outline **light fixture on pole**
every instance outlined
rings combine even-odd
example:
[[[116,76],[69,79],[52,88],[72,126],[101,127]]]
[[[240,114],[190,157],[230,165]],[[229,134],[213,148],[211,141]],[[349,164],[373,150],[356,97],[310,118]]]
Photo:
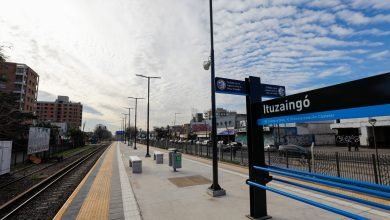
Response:
[[[135,131],[134,144],[134,148],[132,148],[136,150],[137,149],[136,145],[137,131],[137,101],[140,99],[145,99],[143,98],[133,97],[129,97],[127,98],[134,99],[135,99]]]
[[[147,138],[147,151],[145,157],[150,157],[149,150],[149,105],[150,89],[150,79],[161,79],[161,77],[153,77],[147,76],[136,74],[136,76],[143,77],[143,78],[147,78],[148,80],[148,95],[147,112],[147,136],[146,134]]]
[[[121,129],[122,133],[121,134],[121,139],[123,140],[121,140],[123,143],[124,135],[124,118],[122,118],[121,123]]]
[[[120,131],[124,130],[123,129],[123,118],[121,118],[121,120]],[[118,133],[118,135],[119,137],[120,133]],[[119,140],[118,139],[118,141],[119,141]],[[117,138],[118,138],[118,137],[117,137]]]
[[[373,118],[369,118],[368,122],[372,125],[373,136],[374,140],[374,144],[376,155],[377,163],[378,161],[378,151],[376,142],[375,129],[375,125],[377,121],[377,120]]]
[[[133,109],[135,108],[125,107],[124,108],[128,109],[129,113],[127,114],[129,115],[128,120],[129,136],[128,137],[128,146],[130,146],[130,141],[131,143],[130,139],[131,141],[131,128],[130,123],[131,119],[130,121],[131,115],[131,109]]]
[[[214,197],[226,195],[226,191],[219,186],[218,181],[218,159],[217,142],[216,113],[215,89],[215,66],[214,53],[213,30],[213,13],[212,0],[209,0],[210,20],[210,32],[211,50],[211,54],[209,60],[204,62],[203,66],[205,70],[208,70],[211,65],[211,88],[212,122],[211,140],[212,142],[212,163],[213,177],[213,181],[212,185],[208,189],[208,193]]]
[[[174,138],[176,138],[176,128],[175,130],[176,122],[176,115],[178,114],[182,114],[180,113],[174,113],[175,117],[174,118],[174,125],[173,123],[174,127],[173,125],[174,134]]]
[[[128,114],[124,113],[121,113],[125,116],[124,121],[124,142],[126,145],[126,129],[127,125],[126,127],[127,123],[126,125],[126,119]]]

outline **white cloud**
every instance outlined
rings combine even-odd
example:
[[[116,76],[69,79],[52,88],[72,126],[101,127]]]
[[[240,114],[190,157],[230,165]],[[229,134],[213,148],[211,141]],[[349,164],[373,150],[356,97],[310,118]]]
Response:
[[[368,56],[368,58],[372,59],[376,59],[381,60],[387,57],[388,57],[389,53],[389,50],[384,50],[386,51],[376,52],[378,53],[373,53]]]
[[[350,4],[351,4],[353,8],[358,9],[365,9],[370,8],[382,10],[385,9],[390,9],[390,1],[388,0],[350,0]]]
[[[379,14],[371,17],[367,16],[366,17],[363,13],[349,10],[342,10],[337,13],[338,17],[343,20],[349,24],[358,25],[363,25],[371,23],[383,23],[390,22],[390,15]]]
[[[333,25],[329,28],[331,28],[332,33],[338,36],[342,36],[340,37],[352,35],[354,32],[355,31],[351,28],[345,28],[338,25]]]
[[[318,8],[324,8],[335,7],[341,4],[339,0],[329,0],[325,1],[321,0],[314,0],[307,4],[310,6]]]
[[[347,75],[351,73],[351,71],[349,67],[347,66],[339,66],[339,67],[331,69],[328,69],[324,71],[317,75],[318,78],[322,78],[337,75]]]
[[[160,80],[151,80],[151,126],[161,126],[171,123],[175,112],[183,113],[178,123],[188,122],[193,108],[203,111],[210,107],[210,73],[202,68],[203,61],[207,59],[210,53],[209,12],[207,0],[151,0],[137,1],[119,0],[115,1],[93,0],[55,0],[14,0],[4,3],[8,6],[0,9],[0,35],[3,41],[14,45],[9,52],[10,60],[28,64],[40,74],[39,90],[55,95],[67,95],[72,100],[81,102],[93,110],[84,117],[92,128],[96,122],[110,123],[113,130],[118,128],[124,105],[134,105],[134,101],[128,100],[127,96],[146,97],[147,81],[134,75],[138,74],[162,76]],[[214,0],[214,32],[216,75],[229,78],[242,79],[250,75],[261,76],[263,82],[287,85],[290,90],[313,84],[313,79],[333,78],[347,73],[369,56],[380,58],[388,55],[376,54],[380,45],[388,52],[388,44],[380,37],[389,35],[389,27],[372,24],[387,24],[388,15],[378,10],[375,16],[357,8],[348,10],[353,2],[341,1],[278,0]],[[146,122],[146,100],[139,101],[138,124],[145,129]],[[218,96],[217,101],[220,106],[231,106],[236,97]],[[240,100],[236,106],[239,110],[244,101]],[[363,28],[353,26],[360,24],[368,25]],[[18,10],[4,10],[4,8],[18,8]],[[375,40],[368,37],[372,35],[376,36]],[[372,4],[371,8],[379,7]]]

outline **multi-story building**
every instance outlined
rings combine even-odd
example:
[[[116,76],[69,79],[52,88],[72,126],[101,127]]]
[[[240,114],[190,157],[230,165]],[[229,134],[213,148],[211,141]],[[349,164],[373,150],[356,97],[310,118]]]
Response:
[[[222,108],[216,108],[216,115],[217,119],[219,117],[229,116],[231,115],[235,115],[238,113],[234,111],[227,111],[226,109]],[[204,112],[204,119],[209,120],[211,120],[211,116],[212,114],[211,110],[207,110],[209,111]]]
[[[5,62],[0,68],[0,92],[9,93],[15,94],[20,110],[26,112],[35,112],[36,110],[37,96],[38,92],[39,76],[34,70],[25,64]]]
[[[81,102],[75,103],[69,101],[69,97],[65,96],[58,96],[57,100],[54,102],[37,101],[37,115],[39,121],[48,121],[56,123],[68,123],[69,127],[80,127],[82,122],[82,110],[83,108]]]

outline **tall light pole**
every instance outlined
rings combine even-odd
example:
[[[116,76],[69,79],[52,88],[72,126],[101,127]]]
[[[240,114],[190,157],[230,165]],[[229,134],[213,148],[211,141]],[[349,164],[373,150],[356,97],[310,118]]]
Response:
[[[213,13],[212,0],[209,0],[210,20],[210,31],[211,45],[211,49],[210,60],[204,62],[203,65],[205,70],[208,70],[211,64],[211,94],[212,116],[212,128],[211,135],[213,158],[212,167],[213,165],[213,181],[212,185],[208,189],[208,193],[214,197],[226,195],[226,191],[219,186],[218,181],[218,173],[217,142],[216,116],[215,85],[215,69],[214,54],[213,31]]]
[[[137,131],[137,101],[140,99],[145,99],[143,98],[133,97],[129,97],[127,98],[134,99],[135,99],[135,131],[134,144],[134,148],[132,148],[136,150],[137,149],[136,145]]]
[[[379,157],[378,159],[378,151],[376,142],[375,129],[375,125],[377,121],[376,119],[371,118],[367,121],[372,125],[373,136],[374,140],[374,145],[376,153],[376,158],[378,162]]]
[[[148,95],[147,112],[147,151],[145,157],[150,157],[149,150],[149,111],[150,113],[149,109],[149,105],[150,89],[150,79],[161,79],[161,77],[153,77],[147,76],[136,74],[136,76],[143,77],[143,78],[147,78],[148,80]]]
[[[127,125],[126,127],[127,123],[126,125],[126,119],[128,114],[124,113],[121,113],[125,116],[124,119],[124,142],[126,145],[126,129]]]
[[[175,117],[174,118],[174,127],[173,125],[174,133],[174,137],[176,140],[176,132],[175,128],[176,122],[176,115],[178,114],[182,114],[180,113],[174,113]]]
[[[369,118],[368,122],[372,125],[373,134],[374,140],[374,144],[376,156],[376,160],[378,168],[378,169],[379,182],[383,181],[381,179],[381,172],[379,168],[379,158],[377,146],[376,142],[375,129],[375,125],[377,121],[377,120],[373,118]]]
[[[133,109],[135,108],[125,107],[124,108],[128,109],[129,113],[127,114],[129,115],[128,120],[129,136],[128,141],[128,146],[130,146],[131,134],[130,120],[131,116],[131,109]]]
[[[122,128],[121,130],[124,131],[124,118],[122,118],[122,123],[121,121],[122,125],[121,124]],[[124,134],[123,132],[121,136],[122,136],[122,141],[123,143]]]

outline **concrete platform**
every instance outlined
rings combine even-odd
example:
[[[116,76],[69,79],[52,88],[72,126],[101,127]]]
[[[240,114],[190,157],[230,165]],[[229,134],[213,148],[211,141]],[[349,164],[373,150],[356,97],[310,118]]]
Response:
[[[223,163],[219,163],[219,183],[226,191],[226,196],[218,197],[211,197],[207,192],[207,188],[211,185],[212,175],[211,161],[183,154],[182,167],[175,172],[168,165],[168,160],[164,160],[164,164],[156,164],[152,157],[145,158],[146,150],[145,145],[137,144],[138,149],[134,150],[123,143],[115,142],[97,164],[89,176],[59,212],[56,219],[87,219],[79,213],[88,213],[82,208],[91,207],[91,213],[101,213],[100,217],[95,214],[94,219],[143,219],[147,220],[162,219],[174,220],[179,219],[248,219],[249,209],[249,188],[245,183],[247,176],[247,169],[242,167]],[[341,216],[276,194],[267,192],[268,214],[274,219],[347,219]],[[349,202],[278,183],[270,183],[268,186],[298,195],[372,219],[390,219],[390,213],[383,210],[378,210]],[[98,186],[110,188],[110,190],[99,189],[110,193],[109,197],[103,195],[94,199],[86,199],[89,194],[99,193],[98,188],[93,187],[94,182],[103,180],[98,175],[105,175],[109,182]],[[128,159],[129,155],[138,155],[142,160],[143,169],[141,174],[133,174],[131,169],[128,165]],[[165,159],[168,155],[166,150],[150,148],[150,152],[158,150],[166,154]],[[107,174],[110,159],[111,161],[111,175]],[[105,209],[106,211],[93,212],[93,209]],[[106,169],[106,172],[100,172],[101,169]],[[106,200],[99,203],[95,200]]]

